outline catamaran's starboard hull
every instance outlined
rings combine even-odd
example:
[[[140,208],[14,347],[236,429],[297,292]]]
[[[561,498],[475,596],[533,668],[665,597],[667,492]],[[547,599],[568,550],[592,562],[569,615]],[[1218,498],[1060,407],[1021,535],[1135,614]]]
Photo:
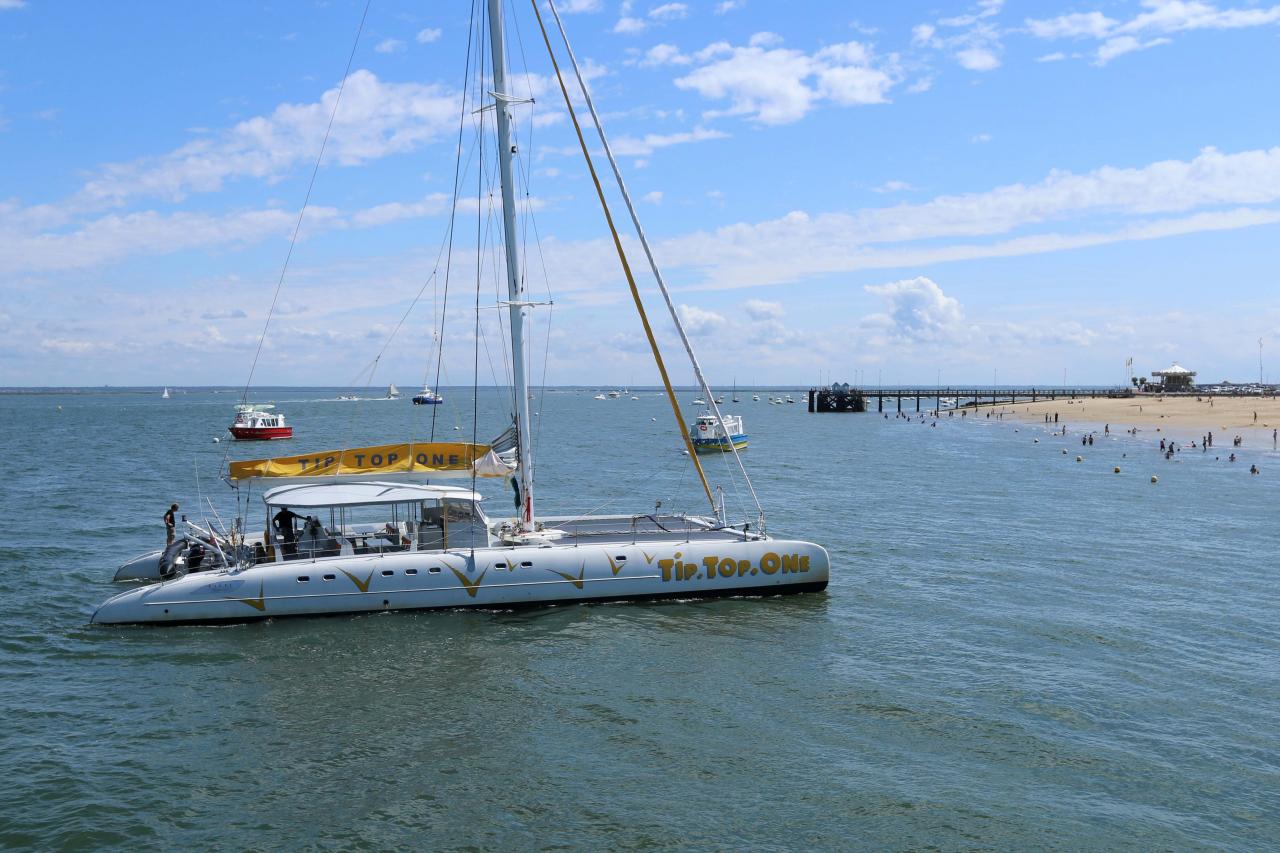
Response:
[[[389,610],[517,607],[588,602],[783,594],[824,590],[829,580],[829,556],[821,546],[799,541],[757,540],[476,549],[429,553],[404,552],[377,556],[343,557],[264,564],[236,572],[205,572],[120,593],[104,602],[91,618],[95,624],[115,624],[232,622],[289,616],[348,614]]]

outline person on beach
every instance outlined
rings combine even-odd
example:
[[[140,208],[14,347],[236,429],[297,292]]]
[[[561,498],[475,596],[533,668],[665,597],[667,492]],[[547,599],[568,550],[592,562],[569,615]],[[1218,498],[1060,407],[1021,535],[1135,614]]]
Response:
[[[1104,427],[1104,434],[1109,435],[1109,424],[1105,424]]]
[[[1256,464],[1252,464],[1250,470],[1251,475],[1256,475],[1260,473],[1258,468],[1257,468]]]
[[[1162,438],[1160,442],[1160,450],[1163,451],[1166,449],[1166,443],[1164,439]]]
[[[1229,454],[1229,460],[1230,462],[1234,462],[1236,461],[1236,457],[1234,453]]]
[[[164,513],[163,518],[166,528],[166,546],[170,544],[174,541],[176,528],[176,518],[175,514],[179,507],[178,503],[173,503],[169,509]]]

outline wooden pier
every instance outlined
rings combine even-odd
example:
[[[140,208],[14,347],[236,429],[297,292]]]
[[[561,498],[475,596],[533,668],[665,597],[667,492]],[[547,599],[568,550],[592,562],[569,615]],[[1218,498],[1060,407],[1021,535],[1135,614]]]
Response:
[[[943,408],[939,401],[955,399],[955,404],[947,408],[959,408],[1007,403],[1086,398],[1123,398],[1135,396],[1133,389],[1121,386],[1106,388],[1086,388],[1049,387],[1014,388],[934,387],[866,388],[839,385],[831,387],[810,388],[808,394],[808,412],[866,412],[873,398],[877,412],[884,412],[886,398],[901,413],[905,399],[909,408],[914,400],[914,412]],[[922,401],[933,401],[932,405],[922,406]]]

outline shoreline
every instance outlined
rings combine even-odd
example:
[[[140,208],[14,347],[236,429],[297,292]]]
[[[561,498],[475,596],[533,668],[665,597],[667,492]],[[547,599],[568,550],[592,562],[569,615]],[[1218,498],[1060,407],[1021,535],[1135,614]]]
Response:
[[[1069,400],[984,404],[959,410],[973,412],[975,417],[989,414],[1002,415],[1001,420],[1013,420],[1055,428],[1083,424],[1096,425],[1104,429],[1109,426],[1111,432],[1146,431],[1169,435],[1185,436],[1198,440],[1212,432],[1217,447],[1228,446],[1235,435],[1248,436],[1254,446],[1264,432],[1273,444],[1280,435],[1280,399],[1254,397],[1139,396],[1128,398],[1083,398]]]

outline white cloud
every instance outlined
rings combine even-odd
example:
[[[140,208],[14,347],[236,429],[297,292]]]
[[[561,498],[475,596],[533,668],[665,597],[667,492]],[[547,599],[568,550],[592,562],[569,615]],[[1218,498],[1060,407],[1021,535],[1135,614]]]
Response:
[[[879,327],[892,336],[913,340],[935,341],[954,340],[968,336],[969,332],[959,303],[956,299],[946,296],[938,285],[928,277],[917,277],[879,285],[869,285],[864,288],[866,292],[882,297],[886,304],[887,313],[866,318],[868,323]]]
[[[727,138],[729,134],[719,131],[698,127],[691,131],[668,134],[647,134],[643,137],[621,136],[614,139],[611,146],[616,154],[624,156],[642,157],[650,155],[656,150],[681,144]]]
[[[1062,52],[1055,52],[1053,53],[1047,54],[1037,57],[1035,61],[1044,63],[1060,61],[1066,59],[1066,54]]]
[[[664,21],[682,19],[687,17],[689,10],[686,4],[678,2],[669,2],[650,9],[648,17],[655,20]]]
[[[645,202],[656,205],[661,204],[664,198],[664,193],[661,191],[652,191],[645,194],[642,198]]]
[[[966,69],[976,71],[989,71],[999,67],[1001,63],[999,58],[989,49],[980,47],[975,47],[957,51],[955,55],[959,64]]]
[[[603,8],[601,0],[565,0],[557,6],[558,11],[564,14],[589,13],[599,12]]]
[[[972,144],[983,144],[991,141],[992,137],[990,133],[981,132],[970,137],[969,142]]]
[[[691,305],[681,304],[677,309],[683,325],[688,334],[695,336],[701,336],[709,334],[724,326],[727,321],[723,316],[715,312]]]
[[[639,63],[643,67],[649,67],[667,65],[687,65],[693,62],[693,58],[683,54],[675,45],[660,43],[648,49]]]
[[[1142,41],[1132,36],[1122,35],[1107,40],[1098,48],[1095,57],[1096,64],[1102,65],[1122,55],[1148,49],[1154,47],[1171,43],[1169,38],[1158,38]]]
[[[950,54],[955,61],[967,70],[982,72],[992,71],[1001,66],[1002,32],[991,20],[1002,10],[1003,0],[979,0],[968,13],[916,25],[912,30],[912,45],[919,48],[929,48]]]
[[[913,190],[915,188],[909,183],[897,180],[890,180],[879,186],[872,188],[873,192],[884,194],[885,193],[893,193]]]
[[[1037,20],[1029,19],[1025,22],[1031,34],[1041,39],[1051,39],[1087,37],[1098,39],[1105,37],[1118,22],[1096,11],[1085,13],[1072,13],[1049,19]]]
[[[889,92],[900,76],[893,58],[879,63],[868,47],[856,42],[831,45],[811,54],[796,50],[764,46],[776,44],[774,34],[756,34],[756,43],[737,48],[722,42],[712,44],[695,55],[698,61],[707,63],[674,81],[678,87],[694,91],[711,100],[729,100],[729,108],[719,114],[744,115],[764,124],[785,124],[799,120],[820,101],[827,100],[843,105],[885,104]]]
[[[415,37],[415,41],[420,44],[434,43],[440,39],[443,31],[439,28],[424,28],[417,33]]]
[[[721,0],[715,10],[716,15],[721,15],[745,7],[746,0]]]
[[[405,47],[405,43],[400,40],[392,38],[388,38],[379,42],[374,48],[375,52],[382,54],[390,54],[403,51]]]
[[[623,16],[618,19],[612,31],[619,34],[635,34],[643,31],[648,27],[643,19],[627,16]]]
[[[769,320],[779,320],[784,316],[785,312],[783,305],[777,302],[773,302],[756,299],[748,299],[743,303],[744,310],[751,319],[760,321]]]
[[[1143,11],[1127,21],[1119,21],[1096,11],[1067,14],[1045,19],[1026,19],[1026,27],[1031,34],[1042,39],[1091,38],[1101,42],[1094,56],[1095,64],[1102,65],[1122,55],[1170,43],[1170,39],[1162,36],[1196,30],[1217,30],[1256,27],[1280,23],[1280,5],[1263,8],[1221,8],[1211,3],[1194,0],[1141,0]]]
[[[24,8],[26,4],[25,0],[0,0],[0,11],[14,10]]]
[[[116,206],[132,196],[156,196],[178,201],[190,192],[218,191],[227,180],[244,177],[276,178],[300,163],[314,161],[337,96],[337,87],[325,91],[318,101],[304,104],[281,104],[271,114],[248,119],[210,137],[198,139],[161,156],[103,166],[67,206],[79,210]],[[410,83],[384,83],[368,70],[357,70],[348,78],[326,150],[326,163],[353,166],[396,153],[409,152],[448,133],[457,125],[457,96],[439,86]],[[50,216],[50,210],[34,212]]]

